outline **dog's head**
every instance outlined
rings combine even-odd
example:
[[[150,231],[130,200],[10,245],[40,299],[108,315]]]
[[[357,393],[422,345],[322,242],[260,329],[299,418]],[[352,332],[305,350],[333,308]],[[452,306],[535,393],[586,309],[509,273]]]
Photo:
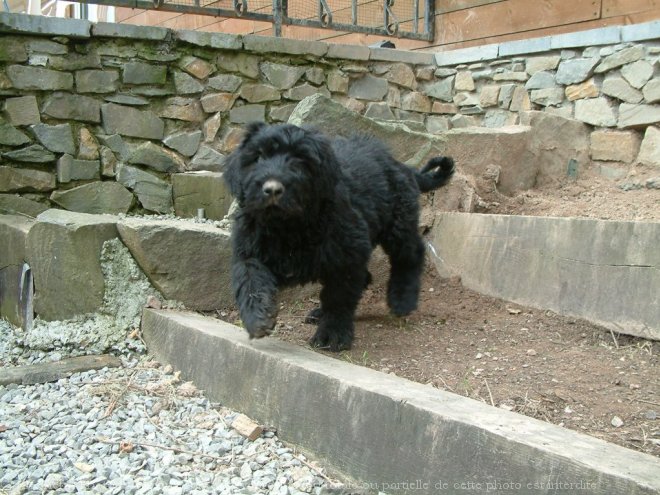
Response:
[[[323,200],[332,196],[340,173],[336,158],[328,140],[317,131],[288,124],[272,125],[261,123],[252,123],[247,126],[244,138],[239,146],[228,158],[224,176],[231,192],[238,201],[243,211],[266,218],[302,217],[313,213]]]

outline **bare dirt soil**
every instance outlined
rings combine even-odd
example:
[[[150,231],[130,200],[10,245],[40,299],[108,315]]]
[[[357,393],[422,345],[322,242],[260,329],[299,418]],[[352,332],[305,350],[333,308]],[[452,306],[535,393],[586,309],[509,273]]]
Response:
[[[463,287],[459,279],[442,279],[429,262],[423,277],[419,309],[407,318],[390,317],[386,302],[386,273],[374,273],[374,283],[365,291],[356,315],[356,336],[352,350],[335,354],[316,350],[333,357],[465,396],[660,457],[660,343],[616,334],[585,321],[519,305],[479,294]],[[625,191],[620,187],[624,182],[644,184],[648,177],[640,177],[616,182],[595,176],[553,184],[506,198],[483,182],[475,186],[479,199],[476,211],[493,213],[556,216],[579,216],[624,220],[660,220],[660,190],[642,186]],[[275,337],[305,347],[316,327],[303,323],[305,315],[318,304],[318,291],[302,290],[283,294]],[[222,318],[234,322],[239,319],[236,311],[226,310]]]
[[[475,210],[484,213],[526,215],[534,216],[585,217],[607,220],[637,221],[660,221],[660,171],[638,165],[630,170],[627,176],[617,181],[610,180],[591,171],[586,171],[580,179],[556,181],[509,197],[498,193],[495,185],[485,177],[476,179],[472,184],[482,201],[476,205]]]

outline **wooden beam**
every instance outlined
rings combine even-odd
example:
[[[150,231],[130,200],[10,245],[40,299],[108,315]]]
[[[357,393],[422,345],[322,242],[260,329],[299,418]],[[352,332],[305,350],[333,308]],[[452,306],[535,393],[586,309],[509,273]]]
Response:
[[[27,385],[51,382],[68,377],[75,373],[101,369],[105,367],[119,367],[122,365],[120,359],[111,355],[91,355],[79,357],[66,358],[59,361],[12,367],[4,367],[0,372],[0,385],[17,384]]]
[[[634,14],[636,13],[655,12],[657,16],[656,18],[660,18],[660,1],[656,0],[603,0],[603,5],[602,14],[603,18]]]
[[[597,19],[600,17],[600,0],[583,1],[569,0],[548,0],[531,4],[528,0],[507,0],[502,2],[480,6],[474,8],[436,16],[436,37],[435,44],[455,43],[513,33],[519,33]]]
[[[500,36],[487,37],[487,38],[427,47],[431,51],[438,51],[439,47],[443,51],[480,46],[497,43],[555,35],[610,26],[626,25],[649,22],[658,19],[658,13],[651,12],[649,13],[636,14],[625,16],[621,16],[555,27],[547,28],[521,33],[513,33]]]
[[[470,9],[476,7],[488,4],[499,3],[506,1],[507,0],[440,0],[436,2],[436,14],[443,14],[460,10]]]

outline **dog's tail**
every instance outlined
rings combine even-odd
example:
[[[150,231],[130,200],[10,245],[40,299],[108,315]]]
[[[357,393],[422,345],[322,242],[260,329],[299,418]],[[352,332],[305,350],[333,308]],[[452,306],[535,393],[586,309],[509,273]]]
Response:
[[[452,157],[439,156],[431,159],[420,171],[416,171],[416,180],[421,192],[427,192],[439,188],[447,183],[454,173],[455,169]]]

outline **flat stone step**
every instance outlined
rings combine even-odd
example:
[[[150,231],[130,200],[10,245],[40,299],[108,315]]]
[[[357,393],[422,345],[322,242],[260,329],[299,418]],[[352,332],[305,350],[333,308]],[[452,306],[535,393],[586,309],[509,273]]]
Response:
[[[273,425],[282,439],[310,450],[339,472],[358,480],[358,486],[391,493],[460,493],[463,489],[479,493],[505,493],[504,484],[521,493],[650,494],[660,491],[660,463],[658,459],[470,399],[328,357],[272,338],[250,342],[242,329],[221,321],[190,313],[145,309],[142,322],[143,336],[152,354],[180,370],[184,379],[191,380],[213,400],[243,412],[262,424]]]
[[[479,292],[525,305],[554,311],[560,314],[582,318],[620,333],[660,340],[660,222],[609,221],[585,218],[563,218],[450,213],[439,213],[436,217],[431,238],[431,256],[442,276],[460,275],[463,285]]]

